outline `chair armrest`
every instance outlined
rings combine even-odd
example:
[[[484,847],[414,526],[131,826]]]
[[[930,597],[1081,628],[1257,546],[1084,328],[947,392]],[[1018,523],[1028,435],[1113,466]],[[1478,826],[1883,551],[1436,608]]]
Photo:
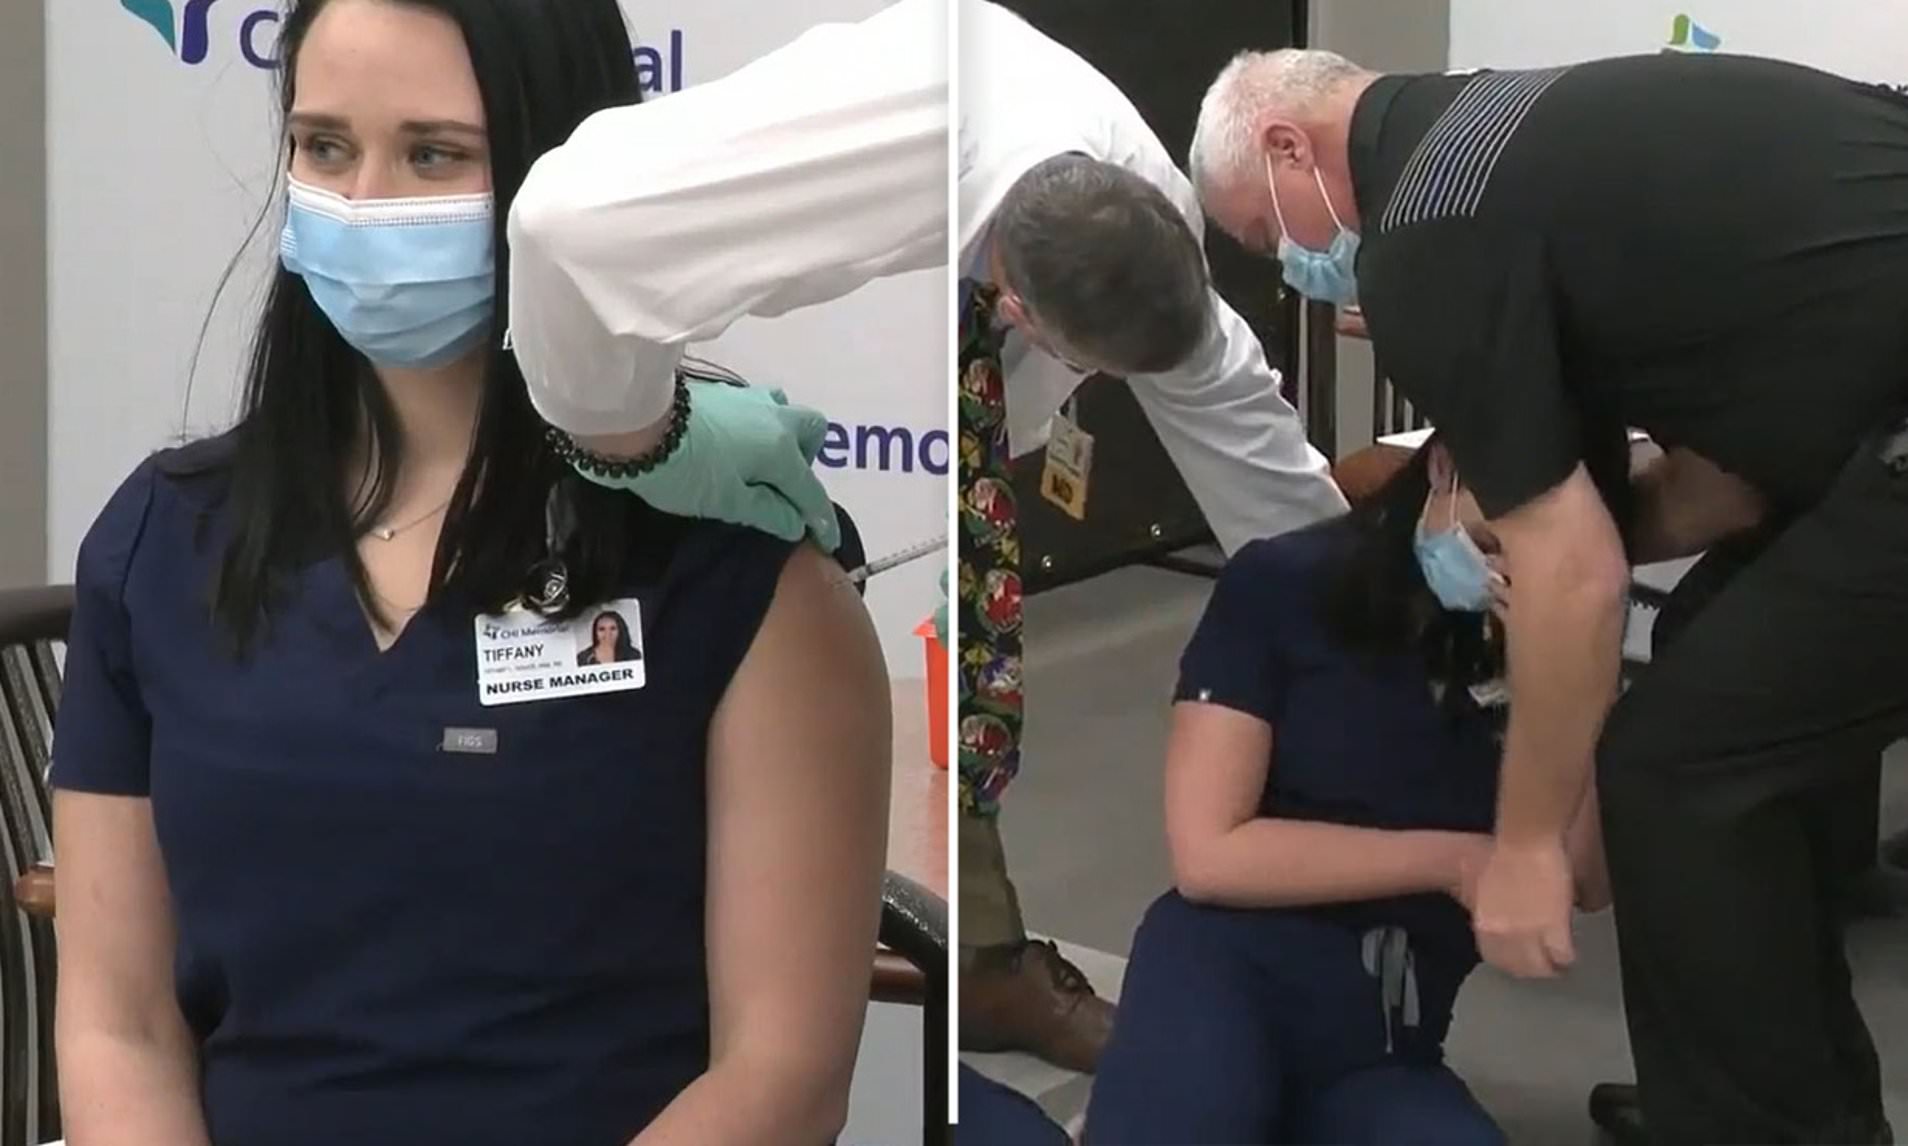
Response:
[[[871,997],[882,1002],[881,992],[891,989],[898,995],[893,1001],[931,1005],[934,999],[946,999],[948,944],[946,902],[918,883],[890,870],[885,874],[879,940],[885,950],[877,954]],[[908,997],[898,997],[904,989]]]
[[[946,902],[917,882],[890,870],[884,878],[880,941],[931,978],[945,978],[948,950]]]
[[[51,920],[55,914],[55,887],[53,865],[46,863],[39,863],[20,876],[14,883],[14,897],[23,912],[35,918]]]
[[[0,646],[35,643],[41,641],[64,641],[67,635],[74,601],[74,588],[70,585],[49,586],[0,590]]]
[[[870,999],[875,1002],[928,1006],[937,988],[945,988],[947,956],[946,902],[919,884],[891,870],[884,877],[879,943],[874,957]]]
[[[1332,465],[1332,477],[1351,504],[1357,505],[1374,496],[1413,459],[1414,451],[1396,445],[1378,443],[1350,453]]]
[[[871,1002],[898,1004],[910,1006],[925,1006],[927,1002],[927,982],[925,973],[901,956],[884,948],[877,948],[874,959],[872,983],[869,996]]]

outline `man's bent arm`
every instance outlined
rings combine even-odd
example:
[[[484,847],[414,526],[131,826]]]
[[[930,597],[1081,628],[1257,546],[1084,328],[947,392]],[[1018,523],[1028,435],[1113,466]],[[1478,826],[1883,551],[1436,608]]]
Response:
[[[1767,513],[1765,501],[1752,485],[1685,448],[1672,448],[1649,462],[1632,476],[1635,516],[1632,557],[1639,565],[1696,555],[1717,542],[1760,525]]]
[[[1590,776],[1597,738],[1617,689],[1628,572],[1619,535],[1586,471],[1581,466],[1561,485],[1494,522],[1512,584],[1508,628],[1509,689],[1512,701],[1499,787],[1498,838],[1511,845],[1560,839],[1576,810]]]

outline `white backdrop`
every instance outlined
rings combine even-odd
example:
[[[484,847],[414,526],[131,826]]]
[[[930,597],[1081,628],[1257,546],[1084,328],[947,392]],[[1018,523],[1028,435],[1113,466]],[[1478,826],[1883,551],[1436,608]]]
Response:
[[[1710,0],[1693,8],[1684,0],[1605,0],[1595,3],[1558,4],[1526,0],[1450,0],[1450,63],[1452,67],[1528,67],[1663,50],[1716,51],[1788,59],[1854,78],[1900,86],[1908,82],[1908,4],[1890,0]]]
[[[146,453],[185,435],[224,428],[233,416],[245,333],[276,251],[277,204],[249,246],[278,154],[272,123],[272,63],[280,0],[47,0],[50,368],[49,577],[69,581],[79,541],[112,490]],[[837,303],[773,320],[744,322],[700,352],[827,412],[835,423],[820,463],[832,494],[854,514],[875,557],[942,533],[946,521],[948,300],[945,274],[935,269],[875,284]],[[880,0],[626,0],[649,97],[723,75],[820,20],[859,18],[884,6]],[[867,593],[895,676],[921,677],[923,654],[911,631],[938,601],[938,562],[931,558],[875,578]],[[214,311],[215,289],[229,265],[233,276]]]

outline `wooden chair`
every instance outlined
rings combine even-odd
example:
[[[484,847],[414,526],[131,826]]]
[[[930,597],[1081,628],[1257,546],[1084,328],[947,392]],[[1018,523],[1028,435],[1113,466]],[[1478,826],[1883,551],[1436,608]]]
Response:
[[[0,844],[4,844],[5,879],[0,881],[0,1093],[0,1146],[33,1146],[60,1135],[52,1035],[56,959],[52,923],[56,908],[47,774],[60,691],[59,651],[70,623],[74,595],[69,586],[0,591],[0,813]],[[925,1143],[946,1141],[948,946],[945,901],[907,878],[890,871],[884,882],[879,944],[872,961],[870,1000],[923,1007],[924,1109]]]
[[[924,1145],[948,1142],[948,1027],[949,1015],[947,910],[945,900],[917,883],[891,870],[884,879],[882,911],[871,1001],[922,1006],[922,1108]]]

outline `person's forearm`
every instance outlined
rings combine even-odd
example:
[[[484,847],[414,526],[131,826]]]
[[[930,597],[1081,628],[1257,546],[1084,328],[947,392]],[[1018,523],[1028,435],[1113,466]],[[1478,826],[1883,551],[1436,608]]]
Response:
[[[825,24],[722,78],[653,102],[599,111],[535,163],[514,199],[509,219],[511,340],[532,401],[545,420],[571,433],[629,434],[665,416],[671,381],[685,345],[714,338],[744,315],[771,316],[836,299],[875,279],[945,264],[948,118],[944,7],[929,0],[903,0],[856,24]]]
[[[1480,837],[1455,832],[1390,830],[1300,820],[1263,818],[1251,820],[1185,851],[1175,859],[1178,889],[1185,898],[1226,907],[1258,908],[1344,902],[1453,889],[1460,882],[1462,861]]]
[[[651,425],[627,433],[607,434],[577,434],[572,436],[579,446],[596,454],[613,459],[634,459],[649,454],[660,444],[673,421],[673,411]]]
[[[62,1035],[59,1042],[60,1091],[65,1140],[73,1146],[147,1146],[156,1142],[174,1146],[209,1146],[210,1141],[198,1095],[198,1075],[195,1055],[179,1038],[146,1040],[104,1033]]]
[[[1667,450],[1632,475],[1634,517],[1632,557],[1639,565],[1697,555],[1722,539],[1758,526],[1766,513],[1764,502],[1752,486],[1686,449]]]
[[[630,1146],[820,1146],[834,1141],[846,1119],[845,1087],[817,1077],[801,1063],[778,1069],[735,1062],[714,1065],[674,1099],[654,1121],[634,1138]]]
[[[1515,844],[1560,839],[1574,814],[1588,779],[1602,722],[1616,695],[1625,609],[1623,580],[1610,572],[1573,568],[1567,561],[1549,557],[1540,572],[1516,572],[1508,626],[1508,687],[1512,701],[1499,782],[1498,840]]]
[[[1566,835],[1566,846],[1574,875],[1577,906],[1582,910],[1594,912],[1609,906],[1611,899],[1610,882],[1603,848],[1599,806],[1593,777],[1587,786],[1582,801]]]

